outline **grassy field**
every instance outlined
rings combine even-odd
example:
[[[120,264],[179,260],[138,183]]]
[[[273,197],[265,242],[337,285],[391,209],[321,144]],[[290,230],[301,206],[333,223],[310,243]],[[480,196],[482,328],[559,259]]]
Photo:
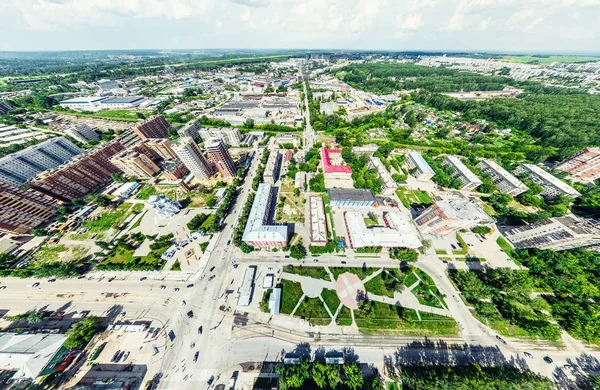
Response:
[[[154,186],[150,185],[146,185],[138,192],[136,198],[142,200],[148,200],[150,196],[155,194],[158,193],[158,192]]]
[[[132,211],[132,203],[124,203],[120,205],[115,209],[107,211],[101,214],[100,218],[96,220],[91,221],[87,221],[83,226],[89,228],[91,233],[97,233],[104,232],[112,228],[116,228],[120,226],[126,219]]]
[[[125,110],[106,110],[93,113],[68,112],[65,114],[76,116],[93,118],[98,119],[110,120],[126,122],[136,122],[140,120],[135,111]],[[63,111],[56,111],[60,113],[66,113]]]
[[[336,319],[336,323],[341,326],[348,326],[352,325],[352,318],[350,309],[345,306],[343,306],[340,310]]]
[[[407,208],[414,204],[417,205],[431,205],[433,202],[431,198],[427,192],[422,190],[408,190],[404,188],[399,188],[396,193],[403,204]]]
[[[348,267],[329,267],[329,269],[333,275],[335,280],[337,281],[338,276],[343,273],[347,272],[352,273],[358,276],[362,280],[373,273],[380,268],[370,268]]]
[[[331,322],[331,318],[327,312],[323,304],[319,298],[305,298],[300,305],[298,309],[295,313],[295,316],[301,317],[303,318],[313,325],[326,325]]]
[[[580,63],[589,62],[600,61],[600,57],[573,56],[520,56],[514,55],[512,56],[507,56],[502,58],[502,61],[517,63],[547,64],[550,64],[554,62],[573,63]]]
[[[368,227],[371,226],[378,226],[380,225],[378,221],[367,217],[368,218],[364,218],[365,225]]]
[[[82,246],[73,246],[67,247],[64,245],[59,244],[59,245],[50,246],[44,245],[33,254],[33,257],[38,261],[43,262],[68,261],[79,260],[87,254],[87,249]]]
[[[337,309],[340,304],[340,301],[335,290],[324,289],[321,293],[321,296],[329,309],[332,315],[334,315]]]
[[[280,312],[283,314],[291,314],[296,305],[303,294],[302,289],[300,283],[293,282],[288,280],[283,279],[281,280],[282,290],[281,307]]]
[[[285,272],[309,277],[319,279],[330,281],[329,275],[323,267],[309,267],[288,265],[284,269]]]
[[[441,255],[445,255],[449,254],[447,252],[447,250],[437,250],[436,248],[435,252],[436,254]]]
[[[498,245],[508,256],[512,258],[514,249],[511,246],[503,237],[499,236],[496,241]]]

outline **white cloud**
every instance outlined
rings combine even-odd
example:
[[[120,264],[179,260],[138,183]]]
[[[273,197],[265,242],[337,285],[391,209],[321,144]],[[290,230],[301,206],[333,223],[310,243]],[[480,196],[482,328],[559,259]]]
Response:
[[[398,29],[406,31],[412,31],[417,30],[424,25],[421,14],[409,14],[405,16],[399,15],[396,20]]]
[[[485,19],[480,21],[479,26],[479,30],[484,31],[488,29],[490,21],[491,21],[491,17],[489,17]]]
[[[460,0],[453,14],[450,18],[444,29],[450,32],[463,30],[465,23],[465,12],[466,4],[464,0]]]

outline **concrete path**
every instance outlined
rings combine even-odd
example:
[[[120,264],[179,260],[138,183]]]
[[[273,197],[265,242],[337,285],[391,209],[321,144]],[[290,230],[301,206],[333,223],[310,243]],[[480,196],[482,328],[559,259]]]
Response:
[[[418,311],[427,312],[444,316],[452,317],[451,313],[447,310],[421,304],[416,297],[409,289],[405,289],[401,292],[395,292],[394,298],[385,297],[371,294],[368,294],[369,300],[375,301],[392,305],[397,305]]]
[[[307,296],[313,298],[320,296],[322,290],[327,289],[336,290],[336,284],[333,282],[300,275],[283,272],[281,277],[284,279],[300,283],[302,287],[303,293]]]

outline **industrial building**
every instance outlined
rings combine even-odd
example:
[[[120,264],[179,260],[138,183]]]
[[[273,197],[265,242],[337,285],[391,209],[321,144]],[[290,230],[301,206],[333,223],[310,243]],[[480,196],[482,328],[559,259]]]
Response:
[[[387,196],[393,195],[398,188],[397,184],[390,173],[386,168],[378,157],[371,157],[366,165],[370,169],[374,169],[377,171],[378,177],[383,180],[383,184],[381,188],[381,194]]]
[[[455,172],[450,175],[453,178],[458,178],[463,184],[461,188],[462,190],[469,191],[474,190],[482,184],[483,184],[481,180],[470,170],[466,166],[457,156],[448,155],[442,164],[443,166],[448,165],[454,168]]]
[[[142,140],[150,138],[168,138],[170,125],[168,121],[161,115],[156,115],[138,124],[132,129]]]
[[[272,150],[269,155],[268,159],[266,163],[264,172],[263,177],[264,182],[269,183],[274,183],[278,180],[279,176],[279,171],[281,167],[281,163],[282,157],[277,150]]]
[[[221,175],[223,179],[228,179],[236,176],[237,173],[235,164],[226,146],[220,138],[212,138],[205,142],[204,147],[210,161],[212,161]]]
[[[17,234],[25,234],[42,224],[47,222],[57,214],[59,203],[33,190],[25,190],[4,182],[0,181],[0,231],[5,231]]]
[[[419,180],[430,180],[435,174],[434,170],[431,167],[425,160],[419,152],[415,151],[409,151],[406,156],[406,164],[409,170],[416,170],[413,176]]]
[[[269,225],[269,216],[271,209],[273,197],[273,187],[268,183],[261,183],[258,188],[248,219],[243,235],[242,240],[249,245],[260,248],[282,248],[286,246],[288,241],[288,229],[286,225]]]
[[[415,219],[415,223],[421,232],[440,236],[449,234],[463,229],[467,230],[479,225],[486,225],[494,222],[492,218],[486,214],[481,205],[470,199],[446,199],[436,202]]]
[[[80,125],[73,126],[65,129],[65,134],[86,145],[89,141],[96,141],[96,142],[100,140],[100,138],[96,132],[86,124],[78,124]]]
[[[43,375],[44,371],[55,357],[68,337],[64,334],[32,333],[23,334],[11,333],[0,333],[0,371],[5,371],[14,373],[10,378],[14,381],[34,381],[38,376]],[[50,369],[46,375],[55,371],[54,369]]]
[[[39,140],[43,140],[49,138],[49,134],[42,132],[33,130],[29,128],[22,128],[12,125],[8,126],[0,123],[0,148],[7,147],[14,144],[24,144],[30,141]]]
[[[0,159],[0,180],[1,180],[19,187],[42,172],[53,169],[70,160],[74,157],[83,153],[83,150],[63,137],[58,137],[43,142],[18,152],[13,153]]]
[[[207,159],[191,137],[181,137],[173,144],[172,148],[179,158],[197,179],[204,180],[210,177],[214,172],[212,165]]]
[[[373,207],[378,205],[377,201],[371,190],[365,189],[335,189],[328,189],[329,200],[328,205],[332,207]]]
[[[561,162],[555,168],[568,173],[571,180],[585,183],[589,183],[594,181],[600,177],[600,148],[585,148]]]
[[[127,109],[136,107],[143,103],[146,100],[145,97],[135,96],[128,97],[113,97],[100,101],[100,109]]]
[[[201,128],[199,131],[199,135],[205,143],[214,138],[218,138],[226,145],[235,146],[239,146],[241,142],[241,135],[239,129],[235,128]]]
[[[195,120],[188,121],[188,123],[178,130],[178,134],[182,137],[191,137],[196,143],[201,140],[200,130],[201,132],[202,127],[199,121]]]
[[[328,234],[325,210],[322,197],[318,196],[310,196],[309,201],[310,245],[315,246],[325,246],[328,241]]]
[[[78,111],[96,111],[100,109],[100,103],[104,100],[109,98],[105,96],[89,96],[87,97],[78,97],[71,99],[59,102],[59,105],[64,108],[67,108]]]
[[[499,192],[509,194],[513,196],[516,196],[528,190],[527,186],[517,178],[494,161],[485,159],[476,165],[481,171],[482,173],[486,173],[490,175],[493,183],[497,186]]]
[[[397,212],[388,212],[383,215],[385,226],[367,226],[362,212],[344,211],[344,220],[349,241],[350,247],[354,249],[372,247],[395,248],[408,248],[415,249],[421,247],[421,242],[417,230],[408,218]]]
[[[88,194],[98,190],[112,181],[110,174],[120,172],[120,170],[110,162],[111,158],[118,153],[125,150],[118,140],[113,142],[106,143],[84,155],[79,156],[66,164],[53,170],[47,171],[37,176],[28,186],[56,199],[63,201],[68,202],[75,198],[82,198]]]
[[[526,175],[528,179],[542,187],[541,195],[542,195],[548,198],[553,198],[559,195],[564,195],[570,197],[575,198],[581,195],[579,192],[555,176],[536,165],[530,164],[521,164],[512,172],[517,175],[524,174]]]
[[[139,153],[132,151],[125,151],[113,156],[110,160],[110,162],[122,171],[128,176],[134,178],[149,179],[157,175],[161,170],[153,161],[144,154]]]
[[[600,221],[592,219],[581,218],[573,215],[550,218],[537,223],[527,225],[514,228],[505,232],[505,236],[513,245],[517,249],[535,248],[540,249],[547,249],[557,251],[600,244]]]

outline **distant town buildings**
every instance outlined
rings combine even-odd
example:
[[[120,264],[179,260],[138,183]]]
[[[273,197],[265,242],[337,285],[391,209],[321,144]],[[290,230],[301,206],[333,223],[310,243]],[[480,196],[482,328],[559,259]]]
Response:
[[[272,205],[273,193],[271,184],[267,183],[261,183],[258,188],[248,219],[243,235],[242,240],[249,245],[260,248],[282,248],[287,245],[288,239],[288,230],[286,225],[270,225],[268,219]]]
[[[0,100],[0,115],[3,115],[9,112],[12,108],[10,105]]]
[[[334,207],[369,207],[378,206],[377,201],[371,190],[365,189],[338,189],[334,188],[328,190],[329,200],[328,205]]]
[[[490,175],[493,183],[497,186],[499,192],[516,196],[528,190],[528,189],[519,179],[492,160],[484,159],[477,166],[481,171],[482,173],[486,173]]]
[[[0,180],[1,180],[19,187],[42,172],[53,169],[70,160],[74,157],[83,153],[83,150],[63,137],[58,137],[43,142],[18,152],[9,155],[0,159]]]
[[[482,207],[474,201],[469,199],[445,199],[437,202],[423,211],[423,213],[416,218],[415,222],[420,231],[425,234],[432,234],[442,236],[464,229],[469,229],[478,225],[485,225],[494,222],[484,211]]]
[[[594,181],[600,177],[600,148],[586,148],[571,156],[557,165],[556,169],[563,171],[568,173],[570,178],[574,181],[579,181],[585,183],[589,183]]]
[[[430,180],[435,174],[434,170],[431,167],[425,160],[419,152],[415,151],[409,151],[406,156],[406,164],[409,170],[415,169],[413,176],[419,180]]]
[[[161,115],[156,115],[136,125],[133,130],[142,140],[150,138],[168,138],[170,125],[168,121]]]
[[[5,231],[17,234],[25,234],[30,232],[31,230],[48,221],[57,214],[57,210],[59,206],[58,202],[39,193],[33,190],[24,190],[11,184],[0,181],[0,231]]]
[[[298,137],[292,134],[288,133],[280,133],[276,135],[275,139],[275,143],[278,145],[288,144],[292,144],[294,148],[301,146],[301,139]]]
[[[225,145],[235,146],[239,146],[241,142],[241,135],[239,129],[235,128],[202,128],[198,131],[200,136],[204,142],[207,142],[214,138],[220,139]]]
[[[328,240],[328,234],[326,218],[324,205],[322,197],[318,196],[310,196],[309,201],[310,245],[315,246],[323,246],[327,244]]]
[[[212,176],[214,171],[212,166],[194,141],[191,137],[181,137],[174,143],[172,148],[179,158],[197,179],[204,180]]]
[[[378,157],[371,157],[368,162],[366,166],[370,169],[374,169],[377,171],[378,177],[383,180],[383,184],[381,188],[381,194],[384,195],[389,196],[394,194],[398,187],[397,183],[395,181],[392,176],[386,168]]]
[[[504,233],[506,237],[513,245],[517,249],[533,248],[542,249],[548,249],[558,251],[600,244],[600,221],[578,217],[573,215],[551,218],[540,222],[514,228]]]
[[[204,146],[209,159],[213,162],[220,173],[223,179],[231,178],[236,176],[236,167],[230,154],[222,140],[218,138],[212,138],[205,142]]]
[[[201,132],[202,127],[199,121],[195,120],[192,120],[178,130],[178,134],[182,137],[191,137],[196,143],[201,140],[200,130]]]
[[[385,226],[367,226],[365,222],[365,218],[361,212],[349,211],[344,211],[344,220],[351,248],[355,249],[360,248],[374,247],[393,248],[410,248],[415,249],[421,247],[421,242],[417,230],[408,218],[397,212],[388,212],[383,215]]]
[[[144,179],[149,179],[157,175],[161,170],[149,157],[144,154],[131,151],[125,151],[113,156],[110,160],[110,162],[130,177]]]
[[[88,141],[96,141],[96,142],[100,140],[100,138],[96,132],[86,124],[80,124],[68,128],[65,130],[65,134],[86,145]]]
[[[474,190],[482,184],[483,184],[481,180],[470,170],[466,166],[457,156],[448,155],[442,165],[449,165],[455,169],[454,173],[450,176],[453,178],[457,178],[464,184],[460,189],[467,191]]]
[[[564,195],[570,197],[575,198],[581,195],[579,192],[558,178],[536,165],[530,164],[521,164],[514,170],[514,174],[518,175],[522,174],[526,174],[528,179],[541,186],[543,190],[540,194],[549,198],[553,198],[559,195]]]

